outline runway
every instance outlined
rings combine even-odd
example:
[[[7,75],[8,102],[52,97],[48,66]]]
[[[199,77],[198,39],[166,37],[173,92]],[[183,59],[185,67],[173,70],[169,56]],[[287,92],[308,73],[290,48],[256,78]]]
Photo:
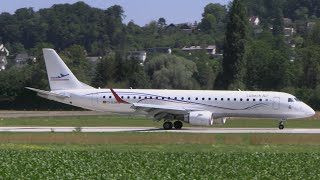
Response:
[[[189,127],[178,130],[173,129],[171,130],[165,130],[157,128],[151,127],[0,127],[0,132],[58,132],[97,132],[150,132],[165,133],[163,132],[172,133],[196,133],[219,134],[224,134],[231,133],[235,134],[258,133],[265,133],[286,134],[320,134],[320,129],[292,129],[288,128],[286,129],[280,130],[276,128],[197,128]]]

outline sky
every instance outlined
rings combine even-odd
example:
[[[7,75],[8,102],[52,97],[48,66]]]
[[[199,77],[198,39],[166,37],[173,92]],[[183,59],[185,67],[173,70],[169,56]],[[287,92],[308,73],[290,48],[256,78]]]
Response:
[[[125,16],[124,22],[126,23],[132,20],[138,25],[143,26],[153,20],[157,20],[161,17],[166,18],[167,24],[174,23],[181,23],[188,22],[192,23],[196,21],[200,21],[205,6],[210,3],[218,3],[226,5],[231,1],[229,0],[81,0],[93,7],[96,7],[102,9],[106,9],[111,6],[116,5],[121,5],[125,12]],[[80,0],[2,0],[0,8],[0,12],[8,12],[12,14],[14,13],[16,9],[27,7],[32,7],[36,11],[43,8],[48,8],[55,4],[62,4],[67,3],[72,4]]]

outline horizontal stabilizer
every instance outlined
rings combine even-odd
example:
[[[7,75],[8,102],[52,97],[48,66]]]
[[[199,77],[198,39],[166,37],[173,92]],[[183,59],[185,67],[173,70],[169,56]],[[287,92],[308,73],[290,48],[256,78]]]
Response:
[[[50,96],[58,98],[69,98],[70,96],[62,94],[59,94],[47,91],[42,90],[29,87],[27,87],[25,88],[36,92],[37,92],[37,96],[38,95],[41,97],[48,98]]]

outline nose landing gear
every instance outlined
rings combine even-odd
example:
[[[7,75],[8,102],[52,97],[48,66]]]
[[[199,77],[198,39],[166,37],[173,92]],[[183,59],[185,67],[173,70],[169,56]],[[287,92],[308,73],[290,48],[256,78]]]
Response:
[[[280,130],[284,129],[284,123],[286,120],[287,119],[282,119],[280,120],[279,121],[279,126],[278,126]]]

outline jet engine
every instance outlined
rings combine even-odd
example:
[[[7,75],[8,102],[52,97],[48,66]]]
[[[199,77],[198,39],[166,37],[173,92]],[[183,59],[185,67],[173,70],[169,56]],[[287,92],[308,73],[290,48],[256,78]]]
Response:
[[[213,123],[213,116],[212,112],[208,111],[193,111],[186,115],[184,117],[184,121],[192,125],[199,126],[211,126]]]

